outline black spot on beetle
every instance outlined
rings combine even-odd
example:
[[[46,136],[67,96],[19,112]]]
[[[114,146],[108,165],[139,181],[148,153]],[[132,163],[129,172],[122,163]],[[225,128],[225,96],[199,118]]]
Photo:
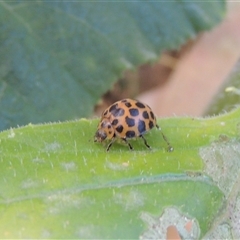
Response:
[[[151,129],[155,126],[154,125],[153,121],[150,121],[149,124],[149,129]]]
[[[147,111],[144,111],[142,114],[143,118],[145,119],[149,119],[149,115]]]
[[[118,133],[122,133],[123,129],[123,127],[124,126],[120,125],[116,128],[116,130]]]
[[[135,120],[131,118],[128,117],[128,115],[125,119],[126,123],[127,123],[128,127],[132,127],[135,126]]]
[[[132,104],[128,102],[125,102],[125,106],[129,108],[133,105]]]
[[[152,111],[150,111],[151,118],[154,119],[155,119],[155,117]]]
[[[106,110],[103,112],[103,116],[106,116],[108,112],[108,110]]]
[[[114,104],[109,108],[109,112],[111,112],[111,113],[117,109],[117,105],[119,104]]]
[[[133,131],[127,131],[126,134],[127,139],[128,138],[132,138],[135,137],[135,132]]]
[[[119,122],[118,119],[114,119],[112,122],[112,125],[116,126],[118,123]]]
[[[112,110],[111,113],[114,117],[119,117],[124,115],[125,114],[125,110],[122,108],[116,108]]]
[[[139,110],[135,108],[131,108],[133,109],[129,109],[129,112],[131,116],[138,116],[139,114]]]
[[[140,120],[138,122],[138,130],[141,135],[143,133],[146,132],[146,126],[144,121]]]
[[[146,107],[143,103],[139,102],[136,102],[136,106],[140,108],[145,108]]]

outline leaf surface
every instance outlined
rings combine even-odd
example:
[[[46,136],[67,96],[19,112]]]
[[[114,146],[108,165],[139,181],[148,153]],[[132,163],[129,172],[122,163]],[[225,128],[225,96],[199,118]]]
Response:
[[[130,151],[126,145],[120,142],[113,145],[109,152],[105,151],[106,146],[93,142],[93,135],[96,130],[97,120],[89,120],[83,119],[79,121],[41,125],[29,125],[25,127],[5,131],[0,134],[0,150],[1,154],[0,183],[0,238],[137,238],[164,237],[168,225],[175,225],[185,238],[192,236],[196,238],[209,234],[222,238],[224,231],[219,229],[223,228],[232,229],[228,236],[232,235],[237,238],[239,233],[234,219],[226,224],[226,220],[231,216],[239,217],[238,207],[239,183],[239,158],[240,154],[239,139],[239,124],[240,110],[236,109],[230,113],[216,117],[203,119],[189,118],[175,118],[158,120],[159,125],[175,149],[172,153],[166,151],[166,144],[163,140],[159,131],[155,128],[145,136],[152,150],[147,150],[141,138],[131,142],[135,150]],[[194,223],[190,232],[181,232],[189,221]],[[164,212],[168,216],[167,221]]]

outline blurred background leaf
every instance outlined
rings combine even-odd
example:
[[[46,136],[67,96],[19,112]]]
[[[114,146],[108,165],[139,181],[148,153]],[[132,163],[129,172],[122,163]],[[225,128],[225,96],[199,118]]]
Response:
[[[193,38],[198,32],[209,29],[219,22],[223,18],[225,11],[225,1],[217,1],[191,2],[187,1],[155,2],[93,2],[70,2],[20,1],[14,2],[6,1],[0,2],[0,100],[0,129],[23,125],[30,122],[35,123],[72,119],[89,116],[92,114],[94,106],[100,98],[123,73],[125,69],[133,68],[145,62],[157,60],[161,52],[167,49],[176,49],[188,39]]]

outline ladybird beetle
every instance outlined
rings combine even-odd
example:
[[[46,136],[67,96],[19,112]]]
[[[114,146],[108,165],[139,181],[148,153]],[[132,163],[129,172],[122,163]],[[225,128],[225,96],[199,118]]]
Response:
[[[143,135],[154,127],[160,129],[156,122],[156,118],[154,114],[149,106],[136,100],[128,99],[124,99],[114,103],[105,110],[102,113],[100,122],[97,129],[94,140],[96,142],[102,142],[107,139],[111,140],[106,149],[108,151],[116,139],[119,138],[128,144],[130,150],[134,149],[128,141],[128,139],[137,137],[141,137],[143,139],[144,143],[149,149],[151,148],[148,144],[146,140]],[[164,139],[168,145],[168,150],[172,151],[173,149],[164,134],[161,132]]]

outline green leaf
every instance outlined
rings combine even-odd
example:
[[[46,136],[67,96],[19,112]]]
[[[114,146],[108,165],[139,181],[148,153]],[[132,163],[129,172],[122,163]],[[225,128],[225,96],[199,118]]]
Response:
[[[167,49],[176,49],[188,39],[193,37],[200,31],[210,29],[222,19],[225,11],[225,0],[194,2],[184,1],[154,2],[150,1],[128,2],[93,2],[39,1],[0,1],[0,94],[1,98],[0,119],[0,129],[31,123],[37,123],[78,118],[88,116],[92,113],[93,107],[102,94],[110,88],[113,83],[120,77],[124,70],[135,67],[148,61],[156,60],[161,52]]]
[[[240,163],[239,130],[240,108],[230,113],[213,118],[202,119],[192,118],[175,118],[158,120],[159,125],[175,149],[172,153],[165,150],[167,146],[158,130],[154,129],[145,136],[152,150],[148,150],[140,138],[131,142],[135,150],[130,151],[125,144],[116,141],[108,153],[102,144],[92,142],[98,120],[91,120],[81,119],[80,121],[41,125],[29,125],[25,127],[5,131],[0,134],[0,150],[1,154],[0,183],[0,238],[109,238],[140,238],[144,239],[152,237],[160,239],[164,238],[168,225],[175,225],[183,238],[208,236],[210,238],[216,237],[220,239],[224,236],[238,238],[239,234],[235,219],[239,219],[239,189]],[[194,224],[189,233],[183,229],[189,221]]]

